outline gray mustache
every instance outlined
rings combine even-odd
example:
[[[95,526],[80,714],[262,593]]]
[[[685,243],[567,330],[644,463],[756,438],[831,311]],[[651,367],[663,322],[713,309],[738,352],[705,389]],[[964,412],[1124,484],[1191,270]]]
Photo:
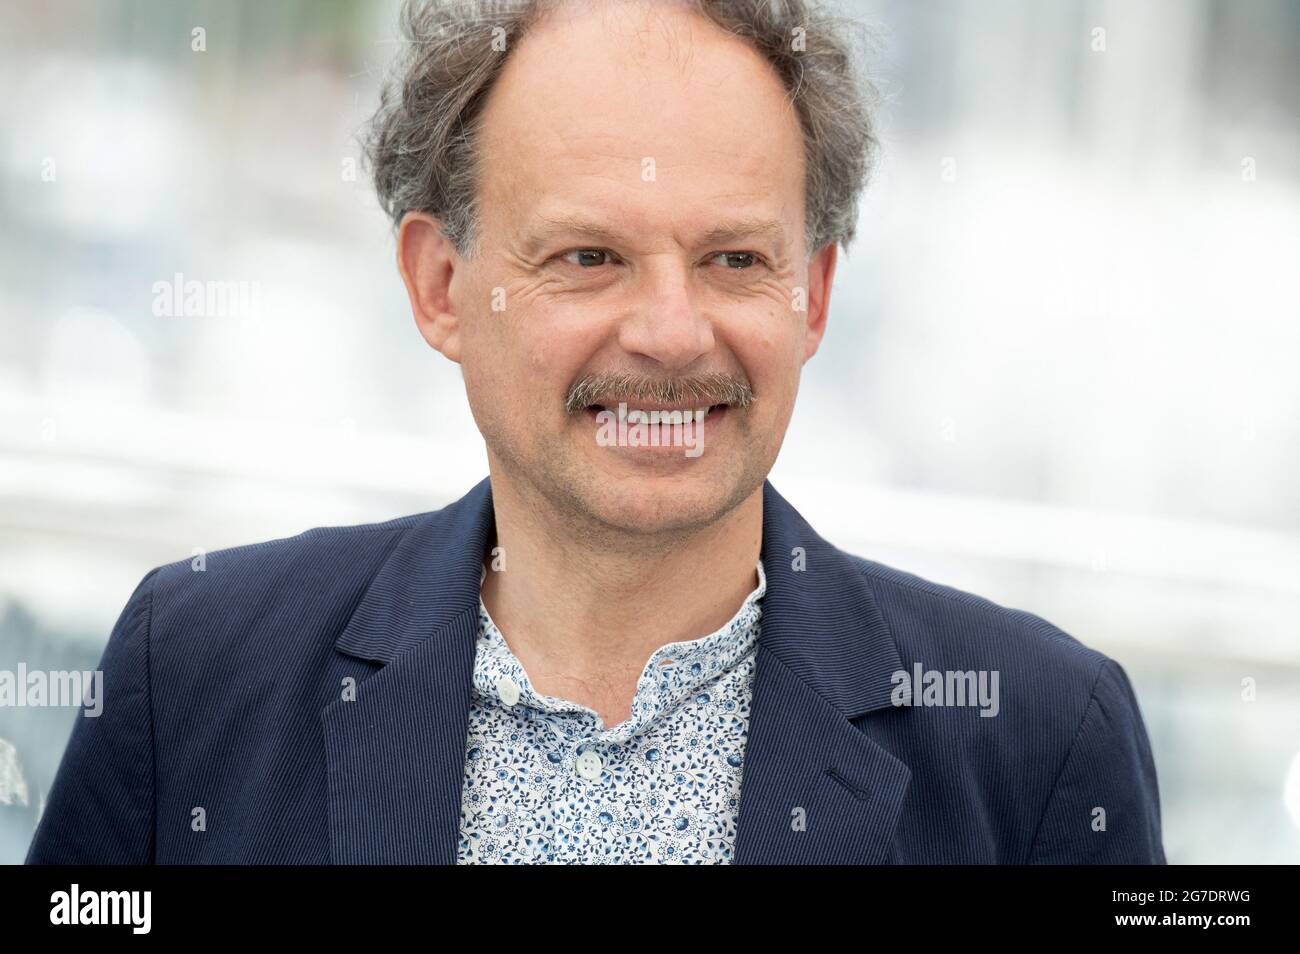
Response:
[[[631,403],[638,401],[706,408],[721,403],[740,408],[749,406],[754,401],[754,394],[747,382],[724,373],[712,372],[682,377],[665,381],[625,372],[584,376],[573,383],[567,395],[565,404],[568,415],[577,414],[594,403],[607,407],[620,401]]]

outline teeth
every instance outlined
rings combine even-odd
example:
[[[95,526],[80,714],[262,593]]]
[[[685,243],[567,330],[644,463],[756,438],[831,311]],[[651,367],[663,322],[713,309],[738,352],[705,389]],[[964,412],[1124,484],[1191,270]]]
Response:
[[[658,413],[662,416],[675,410],[679,411],[684,416],[688,413],[694,413],[696,420],[707,416],[715,409],[711,406],[702,410],[695,408],[667,409],[668,410],[659,409]],[[626,413],[630,416],[634,414],[644,415],[644,420],[650,420],[651,410],[628,407]],[[595,411],[614,410],[607,405],[591,405]]]

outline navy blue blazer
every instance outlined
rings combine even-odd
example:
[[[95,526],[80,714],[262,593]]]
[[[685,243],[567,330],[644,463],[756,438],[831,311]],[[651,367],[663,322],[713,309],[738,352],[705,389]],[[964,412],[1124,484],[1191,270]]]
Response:
[[[491,489],[487,479],[445,509],[366,526],[314,528],[295,537],[212,552],[200,573],[186,560],[151,569],[130,597],[103,653],[104,709],[98,718],[78,717],[26,861],[36,863],[455,863],[482,561],[495,536]],[[822,538],[765,482],[762,556],[767,576],[734,856],[739,863],[1164,863],[1156,773],[1139,706],[1122,667],[1040,618],[840,551]],[[922,671],[998,672],[998,709],[969,705],[904,705],[918,664]],[[348,679],[355,680],[355,700],[343,699]]]

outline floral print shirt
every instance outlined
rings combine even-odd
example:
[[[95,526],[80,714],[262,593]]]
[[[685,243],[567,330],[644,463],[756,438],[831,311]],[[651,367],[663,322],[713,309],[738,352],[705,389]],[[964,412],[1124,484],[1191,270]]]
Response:
[[[729,863],[732,859],[765,578],[761,560],[757,565],[758,585],[728,624],[708,636],[665,644],[652,654],[641,673],[628,719],[608,729],[594,710],[561,698],[539,695],[480,600],[480,634],[476,646],[457,863],[573,863],[596,864],[657,863]]]

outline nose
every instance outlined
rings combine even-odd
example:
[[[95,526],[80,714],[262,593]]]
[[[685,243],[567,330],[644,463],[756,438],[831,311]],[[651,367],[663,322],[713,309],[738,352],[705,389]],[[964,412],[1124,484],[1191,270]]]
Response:
[[[715,347],[711,322],[699,309],[691,285],[690,267],[676,261],[665,261],[652,268],[647,268],[633,293],[638,301],[619,328],[618,340],[622,349],[631,354],[641,355],[672,371],[687,369]]]

